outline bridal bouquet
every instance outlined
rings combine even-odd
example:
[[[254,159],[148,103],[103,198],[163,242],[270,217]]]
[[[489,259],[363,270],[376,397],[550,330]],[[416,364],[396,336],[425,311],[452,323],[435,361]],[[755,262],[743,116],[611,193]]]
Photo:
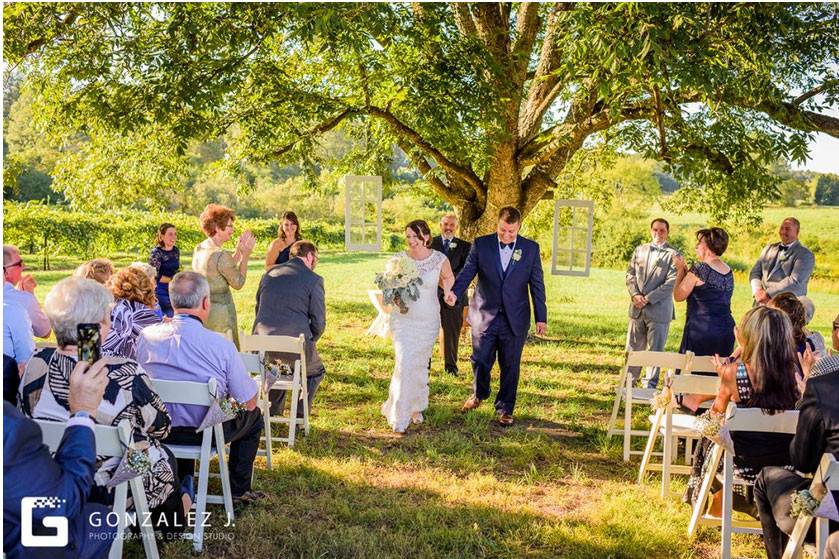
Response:
[[[395,256],[388,260],[383,273],[376,274],[374,281],[383,293],[383,300],[385,304],[397,306],[403,315],[408,311],[407,301],[417,301],[419,297],[419,287],[422,283],[415,261],[407,255]]]

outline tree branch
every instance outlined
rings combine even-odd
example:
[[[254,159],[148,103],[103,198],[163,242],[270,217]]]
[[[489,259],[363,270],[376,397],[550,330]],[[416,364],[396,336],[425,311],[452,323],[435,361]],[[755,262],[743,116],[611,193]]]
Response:
[[[417,152],[416,148],[408,144],[406,140],[399,139],[397,143],[402,151],[406,153],[415,167],[419,170],[423,177],[432,187],[439,196],[454,205],[458,203],[466,203],[481,199],[478,193],[464,185],[459,185],[455,184],[450,180],[448,185],[438,177],[434,175],[433,169],[423,155]]]
[[[527,100],[519,122],[519,140],[520,146],[530,141],[537,135],[545,114],[561,91],[561,77],[555,72],[561,61],[561,52],[555,44],[555,37],[558,30],[560,13],[572,9],[573,3],[557,3],[548,15],[544,38],[541,46],[539,58],[529,91]]]
[[[478,35],[490,53],[492,53],[498,63],[503,64],[509,52],[509,38],[508,21],[502,19],[499,7],[493,3],[479,3],[472,6],[473,19]]]
[[[800,105],[805,101],[826,91],[828,91],[839,86],[839,80],[829,80],[824,83],[809,91],[804,93],[793,100],[792,104],[796,106]]]
[[[280,157],[289,151],[305,137],[310,137],[328,132],[333,129],[345,119],[350,116],[359,114],[359,110],[351,108],[346,108],[331,119],[313,127],[301,134],[299,138],[283,146],[272,152],[273,157]]]
[[[511,58],[515,68],[514,72],[515,78],[519,84],[523,84],[527,76],[527,69],[535,39],[541,24],[539,13],[539,4],[534,2],[523,2],[519,7],[516,19],[516,36],[515,41],[511,50]]]
[[[399,135],[412,143],[418,149],[433,160],[453,179],[461,181],[470,187],[478,194],[485,191],[485,186],[470,167],[458,165],[449,159],[416,131],[396,117],[393,113],[382,108],[370,105],[365,109],[367,113],[385,120]]]
[[[456,2],[451,5],[456,25],[461,34],[468,36],[473,36],[477,34],[477,32],[468,3]]]

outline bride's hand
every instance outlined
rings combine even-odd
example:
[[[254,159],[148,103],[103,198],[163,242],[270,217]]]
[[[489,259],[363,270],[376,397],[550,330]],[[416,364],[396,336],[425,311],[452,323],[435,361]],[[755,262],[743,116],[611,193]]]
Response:
[[[448,306],[455,306],[457,302],[457,298],[453,292],[451,291],[445,291],[444,294],[444,300]]]

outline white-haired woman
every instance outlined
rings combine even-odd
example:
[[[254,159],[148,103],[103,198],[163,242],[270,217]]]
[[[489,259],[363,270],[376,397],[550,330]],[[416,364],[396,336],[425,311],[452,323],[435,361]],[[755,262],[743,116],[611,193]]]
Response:
[[[47,295],[44,306],[57,340],[58,348],[44,348],[36,352],[28,362],[20,385],[19,399],[22,413],[36,419],[66,421],[70,418],[69,403],[69,378],[78,361],[78,339],[77,328],[79,324],[92,323],[99,325],[101,339],[105,339],[110,329],[111,306],[114,300],[112,293],[94,280],[76,277],[69,277],[57,283]],[[159,514],[180,514],[180,495],[176,492],[174,460],[160,442],[170,432],[170,416],[146,373],[135,360],[119,357],[106,357],[109,381],[95,418],[99,424],[114,425],[127,418],[131,424],[133,440],[137,448],[146,448],[152,465],[150,472],[144,475],[143,481],[150,509]],[[91,498],[96,501],[106,502],[111,498],[105,488],[120,460],[113,457],[101,464],[95,476],[95,485]]]

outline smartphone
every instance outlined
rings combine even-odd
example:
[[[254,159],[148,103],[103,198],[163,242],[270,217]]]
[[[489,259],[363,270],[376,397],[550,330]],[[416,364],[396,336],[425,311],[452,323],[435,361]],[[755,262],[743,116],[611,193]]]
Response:
[[[82,323],[77,325],[78,349],[78,361],[88,361],[90,365],[101,359],[101,346],[100,323]]]

